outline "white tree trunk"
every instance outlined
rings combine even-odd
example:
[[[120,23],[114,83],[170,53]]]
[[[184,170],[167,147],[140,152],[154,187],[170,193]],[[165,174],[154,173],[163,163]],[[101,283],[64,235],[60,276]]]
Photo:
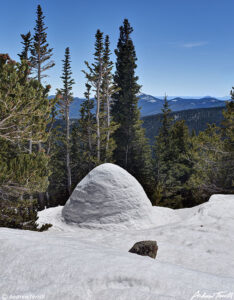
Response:
[[[66,94],[66,100],[65,98],[66,104],[66,109],[65,113],[66,123],[66,160],[67,178],[67,189],[70,196],[71,193],[71,176],[70,159],[70,125],[69,112],[69,108],[68,97]]]
[[[108,91],[106,97],[107,113],[107,129],[108,127],[107,131],[106,146],[106,155],[107,157],[107,153],[109,148],[110,132],[110,99]],[[106,159],[105,160],[106,162]]]

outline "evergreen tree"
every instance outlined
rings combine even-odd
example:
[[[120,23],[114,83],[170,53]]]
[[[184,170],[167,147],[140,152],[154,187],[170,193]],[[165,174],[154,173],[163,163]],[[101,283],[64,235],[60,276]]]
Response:
[[[171,129],[171,142],[172,150],[171,161],[172,159],[171,178],[172,178],[171,185],[169,189],[172,195],[171,198],[173,198],[175,207],[186,207],[194,205],[191,193],[188,187],[188,182],[190,178],[193,173],[193,163],[192,142],[187,125],[185,125],[185,121],[181,120],[174,123]]]
[[[188,191],[187,184],[192,172],[191,151],[191,144],[189,132],[184,120],[178,121],[174,123],[171,115],[171,111],[168,104],[167,97],[165,96],[163,109],[162,110],[163,114],[162,119],[162,125],[156,140],[154,158],[155,156],[155,170],[156,188],[154,194],[154,200],[155,204],[177,208],[191,205],[191,201],[188,201],[190,195]]]
[[[97,165],[97,158],[96,151],[97,153],[96,144],[96,117],[93,112],[94,106],[94,100],[90,98],[91,85],[88,83],[86,83],[85,99],[82,103],[80,107],[80,118],[77,125],[73,127],[72,134],[72,162],[74,185],[75,185],[90,171]],[[76,171],[79,170],[79,172]]]
[[[232,101],[226,103],[226,110],[223,111],[224,119],[222,123],[221,122],[222,128],[222,138],[224,141],[224,148],[223,163],[226,167],[227,172],[225,176],[225,183],[224,187],[230,192],[228,193],[234,193],[234,97],[233,93],[231,93],[232,99]]]
[[[208,200],[211,195],[215,193],[220,193],[224,192],[223,189],[225,180],[226,166],[223,166],[223,162],[222,160],[224,148],[220,128],[213,124],[211,125],[209,124],[208,128],[204,131],[200,132],[197,136],[193,137],[193,152],[194,172],[189,181],[189,185],[198,203],[201,203]]]
[[[22,40],[24,41],[20,42],[23,44],[23,48],[21,53],[17,55],[19,56],[21,61],[24,60],[28,61],[30,60],[29,55],[32,44],[32,40],[31,33],[30,31],[26,34],[21,34]],[[32,153],[32,141],[30,138],[29,143],[29,153]],[[31,73],[30,69],[29,71],[29,75]]]
[[[169,171],[171,167],[171,151],[172,147],[171,142],[171,129],[173,121],[170,115],[171,113],[167,99],[167,96],[165,95],[163,108],[162,109],[162,114],[163,112],[161,124],[162,124],[155,142],[153,157],[154,155],[154,170],[155,176],[156,186],[154,194],[154,201],[157,206],[161,203],[162,198],[165,198],[166,189],[165,188],[166,182],[168,181]]]
[[[233,145],[234,137],[233,133],[234,131],[234,100],[226,103],[226,108],[223,112],[224,118],[220,128],[214,124],[210,125],[204,132],[200,132],[198,136],[194,137],[193,141],[194,147],[194,173],[189,181],[189,186],[198,202],[200,203],[208,200],[211,195],[216,193],[234,193],[234,149]]]
[[[0,108],[1,112],[0,119],[0,138],[14,143],[19,140],[24,141],[32,138],[34,144],[38,144],[40,142],[44,142],[48,137],[46,130],[47,125],[50,119],[50,113],[54,103],[47,100],[49,86],[43,87],[35,80],[27,80],[27,77],[29,69],[27,62],[17,63],[11,59],[7,54],[0,54]]]
[[[61,90],[61,98],[59,103],[60,107],[60,111],[65,121],[66,127],[65,135],[66,153],[66,159],[67,181],[67,187],[68,193],[70,196],[71,192],[71,186],[72,182],[71,177],[70,154],[70,119],[69,115],[70,109],[70,105],[73,100],[72,93],[72,86],[73,86],[75,82],[72,78],[72,73],[70,63],[71,63],[70,56],[70,51],[68,46],[65,50],[65,58],[63,61],[63,76],[62,74],[61,78],[63,81],[63,87]]]
[[[37,8],[37,14],[36,25],[34,29],[35,31],[33,38],[33,43],[31,49],[31,64],[33,69],[35,69],[36,75],[37,80],[41,83],[41,79],[48,75],[42,74],[46,71],[51,68],[55,65],[54,61],[50,60],[53,54],[52,55],[53,48],[49,48],[49,45],[47,41],[47,36],[46,29],[44,21],[45,16],[44,16],[40,5],[38,5]]]
[[[101,115],[100,117],[101,103],[101,89],[103,77],[103,54],[104,50],[103,39],[103,33],[99,30],[97,30],[95,37],[96,39],[95,44],[94,63],[90,66],[88,62],[86,61],[85,63],[89,71],[89,72],[84,71],[85,74],[88,81],[90,82],[94,89],[96,102],[96,128],[97,158],[97,162],[100,163],[101,159],[101,138],[100,121]]]
[[[138,78],[135,74],[136,64],[137,59],[133,42],[130,36],[133,30],[126,18],[123,25],[120,28],[120,35],[117,47],[115,53],[117,57],[116,68],[114,79],[115,85],[117,86],[118,90],[113,96],[112,114],[114,122],[120,125],[113,135],[116,144],[116,148],[114,152],[114,159],[116,163],[126,169],[138,179],[148,191],[147,185],[151,180],[151,155],[150,150],[140,118],[140,112],[138,108],[138,99],[137,95],[140,90],[140,86],[137,82]]]
[[[114,123],[112,119],[111,112],[112,100],[112,96],[118,89],[113,81],[113,76],[112,71],[113,67],[113,63],[110,59],[111,52],[110,51],[110,46],[109,37],[110,36],[106,35],[105,39],[103,55],[103,77],[101,89],[102,100],[101,103],[102,123],[101,133],[102,139],[102,161],[109,162],[113,161],[113,152],[116,146],[112,136],[114,132],[118,127],[118,124]]]
[[[67,180],[66,157],[66,143],[65,136],[64,132],[65,124],[64,120],[57,120],[51,133],[50,150],[50,159],[49,168],[51,172],[49,179],[49,185],[47,191],[46,204],[49,208],[51,206],[64,205],[69,196],[67,188]],[[58,125],[57,122],[62,122],[62,125]]]
[[[21,34],[22,40],[24,41],[20,42],[23,44],[23,48],[21,53],[17,55],[20,57],[20,60],[29,60],[29,55],[32,44],[32,39],[30,30],[28,33],[24,35],[25,34]]]
[[[50,113],[53,105],[48,100],[49,87],[43,88],[37,80],[27,78],[29,67],[26,61],[22,60],[21,64],[11,60],[8,55],[0,55],[0,109],[1,113],[0,118],[0,144],[1,142],[0,154],[0,226],[5,226],[37,230],[36,219],[36,211],[35,202],[32,198],[36,192],[44,191],[48,184],[48,180],[49,172],[48,167],[49,157],[43,152],[29,153],[26,144],[30,136],[34,143],[44,142],[48,139],[47,126],[50,121]]]

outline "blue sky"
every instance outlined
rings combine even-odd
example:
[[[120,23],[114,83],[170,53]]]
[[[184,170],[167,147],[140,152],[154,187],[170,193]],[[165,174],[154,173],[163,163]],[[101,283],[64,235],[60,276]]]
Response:
[[[48,27],[48,39],[50,46],[54,48],[54,58],[56,65],[49,73],[49,77],[45,80],[52,85],[52,93],[62,85],[60,78],[65,47],[69,46],[71,50],[73,75],[76,83],[73,92],[75,96],[83,96],[85,79],[81,70],[85,68],[84,60],[92,61],[92,54],[94,50],[94,35],[98,28],[110,36],[112,53],[116,46],[119,33],[119,27],[122,23],[124,18],[128,18],[134,29],[132,36],[136,49],[138,60],[138,67],[136,72],[139,77],[139,83],[143,86],[141,91],[158,97],[166,93],[170,96],[227,96],[234,82],[234,0],[120,0],[116,1],[110,0],[40,0],[0,0],[1,13],[0,24],[0,53],[9,53],[12,58],[17,59],[17,54],[21,51],[20,34],[25,33],[29,30],[33,31],[36,14],[36,8],[39,3],[46,17],[45,22]]]

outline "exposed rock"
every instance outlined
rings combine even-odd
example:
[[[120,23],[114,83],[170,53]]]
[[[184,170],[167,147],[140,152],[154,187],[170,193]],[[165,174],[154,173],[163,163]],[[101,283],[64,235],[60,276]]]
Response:
[[[157,242],[155,241],[142,241],[135,243],[133,247],[129,250],[129,252],[144,256],[148,256],[155,259],[157,254],[158,249]]]

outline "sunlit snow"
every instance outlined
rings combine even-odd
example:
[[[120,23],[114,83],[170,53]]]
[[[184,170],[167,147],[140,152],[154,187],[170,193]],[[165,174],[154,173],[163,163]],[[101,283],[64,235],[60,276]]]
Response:
[[[114,299],[127,300],[159,300],[176,299],[180,300],[197,299],[195,295],[205,293],[214,297],[215,293],[226,293],[230,299],[234,299],[234,236],[234,195],[213,195],[208,202],[196,207],[178,210],[159,207],[150,207],[154,219],[150,227],[144,227],[142,222],[137,229],[133,226],[101,226],[94,228],[82,228],[77,224],[67,224],[62,217],[62,207],[49,208],[39,213],[39,224],[51,222],[54,226],[44,233],[0,228],[0,295],[44,295],[44,299],[53,300],[70,300],[74,299],[89,300],[110,300]],[[134,243],[143,240],[156,240],[159,248],[156,260],[127,252]]]

